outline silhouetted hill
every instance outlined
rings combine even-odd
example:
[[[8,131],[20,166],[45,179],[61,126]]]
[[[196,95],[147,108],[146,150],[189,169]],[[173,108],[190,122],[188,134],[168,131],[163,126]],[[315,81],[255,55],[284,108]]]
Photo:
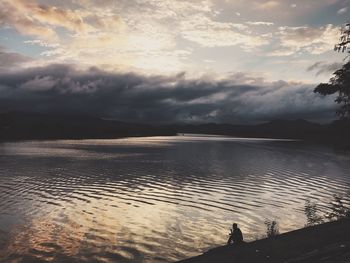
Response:
[[[130,123],[118,121],[106,120],[94,117],[82,115],[67,115],[11,112],[0,114],[0,140],[35,139],[70,139],[93,138],[116,138],[132,136],[174,135],[177,133],[190,133],[220,135],[242,137],[292,139],[299,139],[336,145],[337,147],[350,148],[350,121],[336,121],[330,124],[319,124],[300,119],[298,120],[274,120],[267,123],[256,125],[241,125],[209,123],[205,124],[178,124],[162,126]]]
[[[186,133],[211,134],[233,136],[237,137],[264,138],[289,139],[297,139],[311,141],[319,143],[323,143],[330,144],[338,148],[343,148],[350,149],[350,120],[341,120],[328,124],[319,124],[300,119],[296,120],[274,120],[267,123],[256,125],[243,125],[221,124],[217,124],[213,123],[196,125],[176,125],[168,126],[171,130],[175,130],[179,133]]]
[[[180,125],[171,127],[171,129],[175,129],[182,133],[200,133],[224,135],[243,137],[277,138],[304,139],[311,137],[313,137],[318,134],[326,132],[327,125],[323,125],[302,120],[273,120],[273,121],[266,123],[258,125],[241,125],[221,124],[209,123],[211,124],[193,125]]]
[[[327,126],[315,123],[300,119],[296,120],[275,120],[265,124],[258,125],[257,129],[263,134],[267,137],[271,136],[275,138],[286,138],[303,139],[312,138],[318,134],[326,132]]]
[[[79,115],[63,115],[32,113],[26,113],[12,112],[0,114],[0,140],[36,139],[72,139],[95,138],[116,138],[130,136],[143,136],[166,135],[174,135],[174,132],[164,127],[157,127],[149,125],[127,123],[117,121],[105,120],[89,116]]]

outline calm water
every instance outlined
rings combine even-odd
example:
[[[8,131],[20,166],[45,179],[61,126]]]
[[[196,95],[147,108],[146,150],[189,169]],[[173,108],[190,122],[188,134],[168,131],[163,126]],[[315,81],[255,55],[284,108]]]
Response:
[[[318,203],[322,211],[326,212],[334,194],[345,194],[350,188],[350,156],[320,147],[304,145],[300,142],[236,139],[221,137],[187,136],[169,137],[136,138],[117,140],[80,140],[4,143],[0,144],[0,256],[4,261],[23,262],[53,261],[58,262],[170,262],[198,254],[212,247],[225,244],[231,223],[238,222],[246,238],[252,240],[262,236],[265,231],[264,220],[277,219],[282,232],[302,227],[306,221],[303,211],[306,198],[310,198]]]

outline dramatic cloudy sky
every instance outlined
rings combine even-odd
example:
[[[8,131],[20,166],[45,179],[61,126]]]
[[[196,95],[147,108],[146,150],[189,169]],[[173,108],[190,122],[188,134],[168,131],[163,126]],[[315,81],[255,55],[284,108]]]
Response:
[[[301,118],[320,121],[328,121],[334,117],[334,98],[324,98],[313,93],[313,88],[320,82],[328,80],[334,70],[340,67],[345,55],[331,51],[339,36],[339,26],[350,19],[350,0],[174,0],[0,0],[0,112],[12,110],[50,112],[83,113],[129,121],[173,122],[178,121],[248,123],[260,122],[276,118]]]

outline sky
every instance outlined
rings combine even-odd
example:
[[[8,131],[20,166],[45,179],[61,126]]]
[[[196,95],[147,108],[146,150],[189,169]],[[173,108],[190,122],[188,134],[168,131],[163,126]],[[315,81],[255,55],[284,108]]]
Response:
[[[333,47],[340,35],[339,27],[350,19],[350,0],[177,0],[0,0],[0,112],[13,110],[24,111],[89,114],[101,117],[128,121],[160,123],[190,122],[258,123],[280,118],[294,119],[299,118],[322,122],[334,120],[334,97],[323,97],[312,92],[319,82],[327,82],[334,71],[344,63],[345,54],[334,52]]]

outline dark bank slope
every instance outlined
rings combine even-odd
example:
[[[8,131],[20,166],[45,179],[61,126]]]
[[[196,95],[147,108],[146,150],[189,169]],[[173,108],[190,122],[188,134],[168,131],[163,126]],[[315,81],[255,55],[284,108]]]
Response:
[[[245,244],[235,248],[227,246],[219,247],[211,250],[197,257],[181,261],[181,263],[253,263],[262,263],[266,262],[273,263],[350,263],[350,220],[346,219],[338,221],[315,226],[302,229],[279,235],[273,238],[260,240]]]

